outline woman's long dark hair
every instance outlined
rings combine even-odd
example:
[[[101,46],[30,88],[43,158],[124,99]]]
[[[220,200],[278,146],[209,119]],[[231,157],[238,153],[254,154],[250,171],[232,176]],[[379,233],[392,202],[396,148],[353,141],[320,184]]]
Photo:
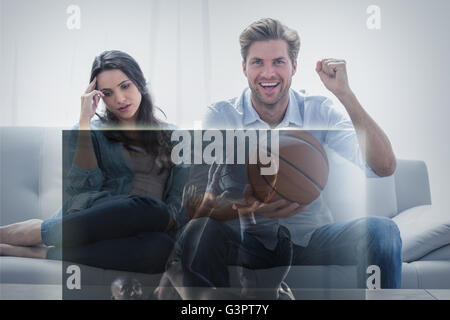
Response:
[[[137,112],[136,120],[136,124],[139,129],[143,128],[146,130],[140,130],[140,139],[144,146],[145,151],[151,154],[162,163],[162,167],[160,172],[173,166],[171,159],[171,153],[170,132],[166,128],[166,124],[154,117],[154,106],[149,92],[146,85],[147,85],[145,78],[138,64],[131,56],[124,52],[116,50],[106,51],[95,58],[92,66],[90,82],[99,74],[104,71],[117,69],[122,71],[137,87],[142,96],[141,103]],[[126,148],[130,149],[129,147],[132,143],[131,139],[126,136],[121,130],[105,130],[103,133],[108,139],[123,143]],[[107,109],[104,115],[100,115],[96,113],[100,120],[109,126],[114,127],[118,125],[119,119]]]

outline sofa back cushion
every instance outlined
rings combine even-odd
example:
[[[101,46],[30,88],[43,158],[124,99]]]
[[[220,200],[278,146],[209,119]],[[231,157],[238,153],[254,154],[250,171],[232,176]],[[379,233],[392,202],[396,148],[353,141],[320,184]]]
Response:
[[[360,168],[337,154],[328,148],[326,149],[330,165],[329,179],[326,187],[323,192],[324,198],[336,222],[340,222],[367,216],[379,216],[392,217],[397,214],[397,202],[394,176],[383,178],[367,178],[364,172]]]
[[[0,204],[1,211],[0,220],[2,225],[34,218],[44,219],[50,217],[62,204],[62,160],[61,129],[57,128],[15,127],[2,127],[0,131],[0,165],[1,169],[0,190],[1,199]]]

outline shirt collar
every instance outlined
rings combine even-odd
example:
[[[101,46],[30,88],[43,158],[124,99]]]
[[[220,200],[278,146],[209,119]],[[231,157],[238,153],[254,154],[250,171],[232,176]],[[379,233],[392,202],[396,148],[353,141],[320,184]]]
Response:
[[[291,123],[298,127],[303,127],[303,121],[302,116],[300,110],[303,106],[304,101],[299,101],[296,96],[293,90],[289,88],[289,103],[285,115],[283,119],[277,127],[278,128],[289,127]],[[248,88],[244,90],[244,91],[241,97],[240,106],[241,104],[243,115],[243,125],[247,126],[255,122],[265,123],[259,116],[252,104],[251,97],[251,90]],[[298,98],[302,98],[301,96]]]
[[[241,98],[243,115],[243,125],[246,126],[258,121],[263,122],[256,111],[253,107],[251,99],[251,91],[248,87],[243,93],[243,94]]]
[[[299,101],[294,93],[294,91],[290,89],[289,92],[289,103],[284,117],[280,124],[276,128],[289,127],[291,123],[292,124],[297,127],[302,127],[303,125],[303,120],[300,111],[301,106],[302,108],[303,102],[304,101]]]

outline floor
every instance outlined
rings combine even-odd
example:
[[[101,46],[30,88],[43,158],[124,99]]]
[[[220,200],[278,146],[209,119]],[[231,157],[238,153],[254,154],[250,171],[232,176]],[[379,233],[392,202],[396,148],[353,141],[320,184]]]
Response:
[[[292,291],[297,300],[450,300],[450,289],[401,289],[395,290],[389,289],[371,290],[349,289],[296,289]],[[0,287],[0,300],[19,300],[23,299],[32,300],[58,300],[62,299],[62,291],[60,285],[36,285],[14,284],[2,284]]]

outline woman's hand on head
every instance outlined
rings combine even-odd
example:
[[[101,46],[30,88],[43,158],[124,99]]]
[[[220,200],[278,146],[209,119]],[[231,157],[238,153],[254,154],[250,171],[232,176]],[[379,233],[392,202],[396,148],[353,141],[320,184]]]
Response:
[[[79,125],[80,123],[80,129],[89,129],[90,125],[90,121],[95,114],[98,104],[100,100],[100,97],[104,97],[104,95],[100,90],[95,90],[96,84],[96,78],[94,78],[87,88],[85,92],[81,97],[81,101],[80,120]]]

